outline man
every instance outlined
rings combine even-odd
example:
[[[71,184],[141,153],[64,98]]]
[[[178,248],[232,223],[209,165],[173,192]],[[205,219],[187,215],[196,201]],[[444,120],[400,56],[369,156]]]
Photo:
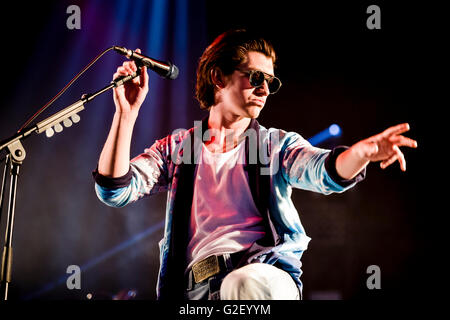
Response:
[[[398,160],[402,170],[406,170],[406,162],[399,146],[417,147],[417,142],[400,134],[409,130],[408,124],[400,124],[351,146],[326,150],[313,147],[297,133],[262,126],[256,121],[269,95],[277,91],[282,84],[274,75],[275,51],[269,42],[244,30],[233,30],[220,35],[204,52],[198,65],[196,95],[202,109],[209,110],[209,116],[188,131],[178,131],[156,142],[142,154],[130,161],[130,149],[133,127],[148,90],[148,77],[145,66],[141,68],[141,77],[114,90],[115,113],[111,129],[99,159],[98,168],[94,173],[97,196],[108,205],[119,207],[160,191],[168,191],[164,237],[160,243],[160,265],[157,293],[160,299],[301,299],[301,257],[310,239],[305,233],[297,212],[290,198],[292,187],[305,189],[326,194],[345,191],[364,178],[365,168],[369,162],[381,161],[382,169]],[[114,78],[131,74],[137,70],[135,63],[127,60],[117,69]]]

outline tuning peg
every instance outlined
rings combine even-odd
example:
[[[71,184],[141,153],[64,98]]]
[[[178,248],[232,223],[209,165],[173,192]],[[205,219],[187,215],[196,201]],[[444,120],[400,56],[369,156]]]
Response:
[[[80,116],[77,114],[73,114],[71,117],[71,118],[73,122],[74,123],[78,123],[80,120]]]
[[[57,123],[54,127],[55,132],[56,132],[58,133],[63,131],[63,126],[59,123]]]
[[[63,123],[66,128],[70,127],[70,125],[71,127],[73,123],[72,122],[69,118],[68,118],[64,120]]]
[[[47,129],[46,130],[46,136],[49,138],[53,136],[55,132],[54,131],[51,127]]]

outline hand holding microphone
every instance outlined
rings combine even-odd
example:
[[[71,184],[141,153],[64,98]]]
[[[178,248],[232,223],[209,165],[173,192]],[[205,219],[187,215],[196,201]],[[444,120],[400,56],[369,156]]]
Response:
[[[144,101],[148,91],[148,85],[149,77],[147,72],[147,68],[145,65],[140,67],[140,75],[132,80],[124,83],[124,84],[113,89],[113,97],[116,108],[116,112],[129,114],[134,113],[136,117],[140,107]],[[122,66],[118,67],[116,72],[113,76],[113,81],[120,77],[128,76],[138,71],[135,61],[125,61]],[[140,49],[136,49],[135,53],[140,53]]]
[[[129,112],[134,110],[138,111],[145,98],[148,91],[148,80],[147,67],[166,79],[175,80],[178,76],[179,70],[174,64],[153,59],[142,54],[139,48],[133,51],[123,47],[113,46],[113,49],[117,52],[128,57],[131,60],[124,62],[122,66],[118,68],[116,73],[114,75],[113,80],[117,80],[118,77],[124,77],[129,76],[138,70],[136,64],[137,62],[141,70],[139,78],[140,79],[134,78],[131,83],[130,81],[125,82],[123,86],[121,81],[118,82],[119,85],[114,89],[114,99],[116,106],[116,110],[119,112]]]

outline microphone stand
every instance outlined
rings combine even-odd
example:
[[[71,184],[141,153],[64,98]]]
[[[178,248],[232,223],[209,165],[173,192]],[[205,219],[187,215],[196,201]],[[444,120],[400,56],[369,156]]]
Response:
[[[114,80],[107,86],[91,94],[84,94],[80,100],[56,113],[33,126],[27,128],[11,137],[0,142],[0,150],[1,152],[4,148],[7,152],[1,187],[0,198],[0,222],[3,209],[3,203],[6,186],[7,174],[9,171],[10,179],[10,187],[8,201],[8,208],[6,220],[5,240],[3,249],[0,274],[1,300],[7,300],[9,285],[11,281],[13,250],[12,243],[14,218],[15,212],[18,179],[20,168],[26,157],[26,152],[22,144],[22,140],[34,133],[39,134],[46,131],[47,138],[53,136],[54,132],[61,132],[63,129],[61,122],[67,127],[71,126],[72,122],[77,123],[80,119],[77,113],[84,110],[84,104],[93,100],[94,98],[110,89],[117,87],[135,78],[140,75],[140,69],[138,65],[138,70],[131,75],[118,78]]]

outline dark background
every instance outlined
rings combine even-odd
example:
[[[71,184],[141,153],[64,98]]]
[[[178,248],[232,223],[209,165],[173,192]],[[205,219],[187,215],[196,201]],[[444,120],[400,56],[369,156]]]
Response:
[[[180,77],[173,82],[151,75],[150,93],[143,107],[134,132],[132,154],[137,155],[156,140],[179,128],[189,128],[204,116],[194,98],[195,70],[200,54],[219,33],[232,28],[243,27],[260,31],[274,44],[279,57],[276,72],[284,84],[278,94],[270,97],[258,121],[263,125],[297,132],[307,139],[335,122],[341,126],[344,134],[319,146],[327,148],[342,144],[349,145],[398,123],[407,122],[412,126],[408,135],[418,141],[419,149],[405,150],[407,173],[401,172],[397,163],[382,171],[377,164],[369,164],[366,179],[347,193],[326,196],[295,189],[292,196],[307,234],[313,239],[303,258],[304,299],[389,300],[402,298],[425,299],[436,296],[439,279],[445,275],[435,255],[440,234],[437,227],[441,223],[436,183],[442,158],[432,145],[437,141],[435,120],[442,118],[443,104],[435,100],[439,90],[433,73],[440,70],[438,45],[442,42],[437,15],[443,9],[433,5],[416,5],[409,2],[332,2],[252,1],[171,1],[73,1],[13,3],[4,12],[0,27],[2,43],[2,100],[0,112],[0,140],[10,136],[101,51],[113,45],[142,49],[143,53],[158,59],[173,61],[180,69]],[[86,105],[86,110],[80,113],[81,122],[48,139],[43,135],[35,135],[24,141],[27,157],[21,170],[14,227],[14,257],[10,300],[85,300],[88,293],[99,299],[110,299],[120,291],[135,290],[137,299],[154,300],[159,262],[158,242],[162,236],[166,194],[159,194],[122,209],[107,208],[96,198],[91,175],[107,135],[114,110],[111,91]],[[78,100],[83,93],[91,93],[108,84],[116,68],[125,59],[110,51],[73,85],[38,121]],[[68,265],[79,265],[82,270],[81,290],[68,290],[65,284]],[[368,30],[366,7],[375,3],[381,7],[381,30]],[[80,5],[81,30],[68,30],[66,8],[72,4]],[[381,268],[381,290],[369,290],[366,284],[370,264]],[[6,215],[3,211],[1,229],[3,235]]]

